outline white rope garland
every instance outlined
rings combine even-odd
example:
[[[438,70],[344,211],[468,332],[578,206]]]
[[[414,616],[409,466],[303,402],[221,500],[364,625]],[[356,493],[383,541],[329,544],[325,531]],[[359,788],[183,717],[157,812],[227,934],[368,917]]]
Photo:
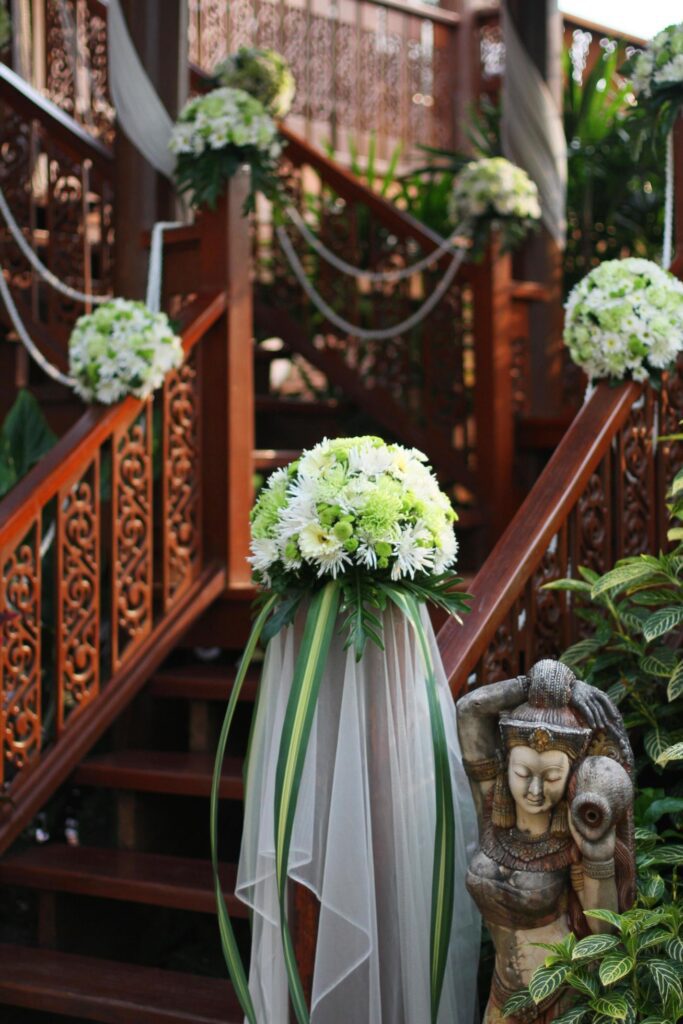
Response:
[[[289,238],[283,227],[277,227],[277,234],[280,244],[301,287],[313,303],[329,322],[354,337],[364,340],[387,340],[412,329],[428,316],[445,295],[463,261],[466,250],[460,250],[454,257],[448,269],[434,291],[416,312],[403,321],[390,328],[376,329],[365,329],[351,323],[336,313],[310,282]]]
[[[666,164],[666,183],[664,217],[664,230],[662,260],[663,269],[668,269],[672,262],[673,236],[674,190],[674,151],[673,132],[671,131],[667,137]]]
[[[74,379],[64,374],[44,357],[40,350],[28,333],[17,309],[4,273],[4,269],[0,265],[0,296],[4,303],[13,326],[21,342],[37,364],[46,374],[54,380],[69,387],[73,387]]]
[[[43,279],[56,290],[67,297],[79,302],[89,304],[101,304],[111,300],[111,295],[101,296],[83,292],[64,283],[43,263],[30,245],[13,216],[3,192],[0,187],[0,211],[11,234],[22,253],[38,274]]]
[[[152,227],[148,272],[148,278],[146,296],[146,306],[155,314],[160,312],[161,304],[161,290],[163,270],[163,234],[168,229],[182,226],[182,222],[166,221],[159,221]]]
[[[64,374],[43,355],[39,347],[30,336],[22,320],[5,277],[3,268],[0,264],[0,297],[4,303],[13,326],[21,342],[34,360],[46,374],[56,381],[70,387],[74,385],[74,379]],[[11,231],[22,250],[42,278],[63,294],[82,302],[104,303],[111,300],[111,296],[104,297],[90,296],[69,287],[62,282],[44,266],[29,246],[10,212],[0,188],[0,208]],[[180,226],[180,222],[157,222],[152,228],[146,299],[146,304],[153,313],[160,312],[163,262],[163,233],[169,228]]]
[[[341,272],[356,279],[367,280],[373,283],[396,283],[410,278],[430,268],[449,252],[454,256],[463,247],[457,245],[449,239],[443,239],[435,250],[412,265],[394,270],[376,272],[355,267],[339,257],[326,246],[310,229],[296,208],[291,206],[285,208],[288,216],[309,246],[331,265]],[[469,226],[466,221],[459,230],[453,233],[453,237],[467,233]]]

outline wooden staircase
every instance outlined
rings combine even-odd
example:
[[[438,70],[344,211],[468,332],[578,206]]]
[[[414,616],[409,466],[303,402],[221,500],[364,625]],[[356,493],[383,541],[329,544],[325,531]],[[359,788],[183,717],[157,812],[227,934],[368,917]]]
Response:
[[[108,819],[98,827],[103,835],[111,834],[115,842],[73,846],[57,841],[23,846],[0,861],[0,884],[17,894],[28,890],[37,904],[36,946],[2,944],[5,967],[0,1002],[92,1021],[161,1024],[186,1021],[237,1024],[243,1019],[224,976],[215,917],[215,899],[208,849],[207,805],[212,773],[214,738],[235,671],[222,659],[220,664],[187,663],[187,653],[178,654],[183,663],[156,672],[142,695],[103,741],[106,751],[98,750],[79,763],[68,784],[79,788],[84,804],[110,794]],[[167,949],[150,964],[141,950],[136,931],[145,919],[187,941],[199,933],[199,948],[195,946],[196,972],[168,968],[178,949]],[[242,791],[242,757],[227,758],[222,789],[225,845],[235,856],[239,837]],[[228,862],[222,872],[229,912],[237,920],[247,919],[246,907],[234,897],[236,866]],[[168,830],[155,828],[148,809],[163,796],[163,814],[176,824],[175,843],[165,842]],[[116,936],[108,951],[106,941],[95,939],[96,956],[88,955],[88,927],[92,927],[93,906],[102,936],[112,931]],[[254,670],[243,691],[243,721],[247,723],[258,677]],[[134,723],[135,747],[118,739],[127,722]],[[150,722],[148,743],[142,747],[141,722]],[[69,928],[69,919],[84,920],[83,929]],[[185,835],[178,823],[186,823],[193,834]]]

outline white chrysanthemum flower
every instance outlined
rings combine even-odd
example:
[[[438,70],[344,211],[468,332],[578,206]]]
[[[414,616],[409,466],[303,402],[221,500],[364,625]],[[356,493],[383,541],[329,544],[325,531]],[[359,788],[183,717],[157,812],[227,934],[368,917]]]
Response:
[[[395,561],[391,570],[391,580],[397,580],[405,576],[413,578],[417,572],[428,572],[433,566],[435,553],[429,532],[423,523],[419,522],[413,526],[407,526],[401,531],[401,535],[394,545]]]
[[[267,538],[252,538],[250,546],[252,553],[248,560],[252,565],[254,569],[261,572],[267,571],[270,566],[278,557],[278,546],[275,541]]]
[[[673,24],[657,33],[647,46],[646,50],[636,55],[632,60],[630,76],[632,86],[639,100],[644,101],[648,107],[655,107],[664,100],[670,100],[672,87],[679,86],[683,93],[683,24]]]

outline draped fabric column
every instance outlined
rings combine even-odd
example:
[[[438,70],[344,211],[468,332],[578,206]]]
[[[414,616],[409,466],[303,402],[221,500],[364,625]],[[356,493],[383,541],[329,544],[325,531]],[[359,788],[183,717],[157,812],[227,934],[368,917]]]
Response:
[[[369,643],[360,663],[336,636],[325,670],[301,787],[289,863],[289,877],[313,890],[321,905],[312,994],[311,1024],[415,1024],[430,1021],[429,941],[435,818],[435,789],[432,742],[423,666],[411,626],[397,610],[384,613],[384,652]],[[300,628],[289,627],[270,642],[264,667],[256,721],[251,744],[242,851],[236,893],[253,909],[253,935],[250,986],[258,1020],[286,1024],[288,1000],[275,877],[274,825],[273,820],[275,769]],[[466,866],[476,841],[476,824],[469,786],[462,767],[455,722],[455,710],[426,611],[422,611],[438,673],[438,685],[451,761],[456,821],[456,901],[449,960],[439,1014],[439,1024],[473,1024],[480,931],[478,913],[464,887]]]

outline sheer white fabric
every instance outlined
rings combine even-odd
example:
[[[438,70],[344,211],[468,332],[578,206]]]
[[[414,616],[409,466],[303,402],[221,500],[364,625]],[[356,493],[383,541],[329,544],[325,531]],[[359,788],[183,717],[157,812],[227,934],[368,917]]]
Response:
[[[173,123],[146,72],[130,36],[119,0],[109,0],[108,11],[108,55],[109,85],[119,125],[131,141],[155,169],[167,177],[172,178],[176,158],[168,149]]]
[[[433,752],[423,667],[412,628],[397,610],[384,614],[385,652],[369,643],[361,663],[334,638],[323,682],[303,774],[289,863],[289,877],[311,888],[321,905],[312,997],[311,1024],[428,1024],[430,1017],[429,955],[435,812]],[[254,910],[250,987],[259,1024],[288,1024],[287,987],[280,932],[273,843],[274,778],[282,726],[301,627],[300,622],[272,639],[267,651],[252,741],[237,895]],[[467,862],[477,843],[476,819],[458,745],[454,707],[427,614],[423,614],[433,652],[451,762],[456,822],[455,910],[451,946],[439,1016],[439,1024],[473,1024],[480,930],[478,913],[463,885]]]
[[[561,249],[566,245],[566,209],[567,149],[561,114],[547,86],[520,39],[504,3],[502,11],[506,60],[503,84],[503,150],[506,157],[526,170],[537,185],[539,192],[543,223]]]

